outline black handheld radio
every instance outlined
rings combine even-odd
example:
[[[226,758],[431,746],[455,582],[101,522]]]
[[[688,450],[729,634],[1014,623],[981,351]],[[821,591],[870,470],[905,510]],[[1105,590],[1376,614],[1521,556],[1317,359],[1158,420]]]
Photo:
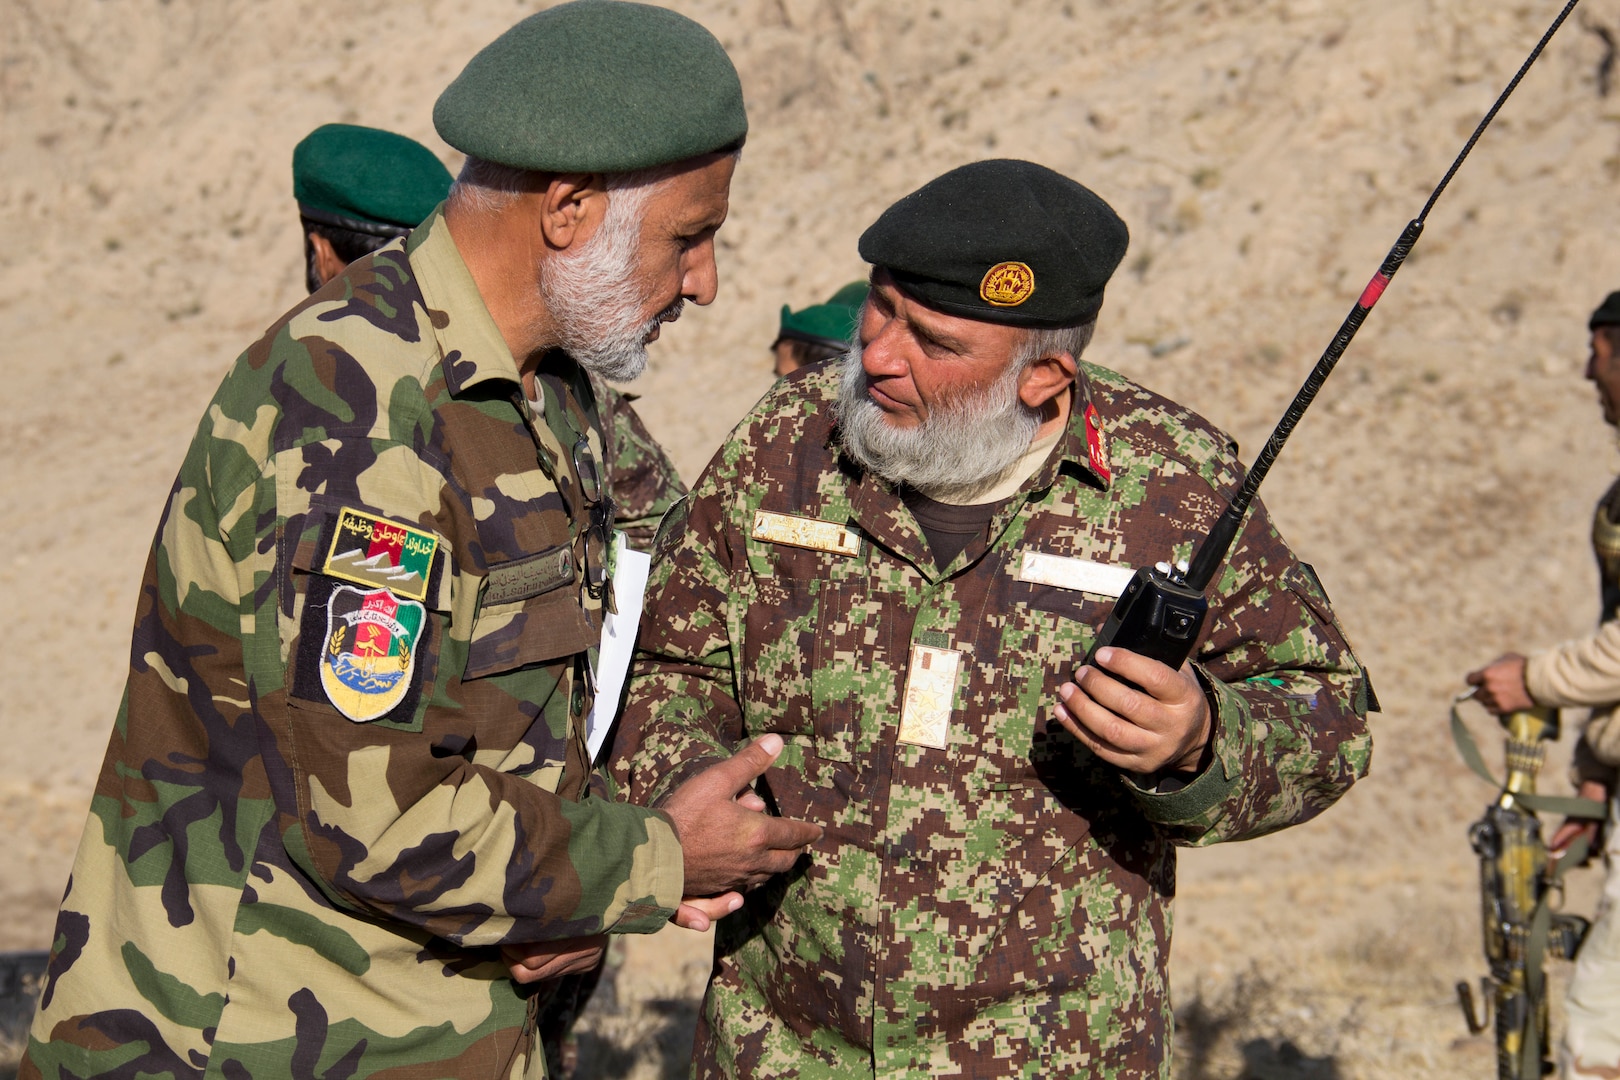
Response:
[[[1178,669],[1186,661],[1198,639],[1208,612],[1207,588],[1239,533],[1243,518],[1260,485],[1292,431],[1422,233],[1426,217],[1485,130],[1579,0],[1569,0],[1482,120],[1416,218],[1409,222],[1278,423],[1238,491],[1187,564],[1139,568],[1121,594],[1086,657],[1090,664],[1097,650],[1109,645],[1124,648]]]

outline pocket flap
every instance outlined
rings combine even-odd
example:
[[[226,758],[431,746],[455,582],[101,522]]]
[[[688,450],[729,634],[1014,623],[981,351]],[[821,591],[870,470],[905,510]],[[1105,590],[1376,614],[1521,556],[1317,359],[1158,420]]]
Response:
[[[507,671],[532,664],[561,659],[597,646],[600,642],[601,626],[582,609],[572,588],[557,588],[538,596],[510,603],[482,605],[473,623],[463,678],[472,679]]]

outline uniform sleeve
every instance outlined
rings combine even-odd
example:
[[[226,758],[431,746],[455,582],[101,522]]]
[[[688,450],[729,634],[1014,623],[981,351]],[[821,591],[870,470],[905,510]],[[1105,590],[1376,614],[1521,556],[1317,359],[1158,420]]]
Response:
[[[1355,657],[1313,572],[1293,556],[1257,502],[1211,597],[1210,630],[1194,664],[1213,705],[1213,759],[1206,769],[1179,791],[1134,789],[1146,815],[1186,844],[1201,844],[1258,836],[1310,819],[1337,800],[1368,768],[1372,744],[1366,728],[1370,689],[1365,671]]]
[[[1554,648],[1531,656],[1526,666],[1525,681],[1531,697],[1540,704],[1555,706],[1601,706],[1620,701],[1620,620],[1611,620],[1602,624],[1594,635],[1564,643]]]
[[[604,405],[603,421],[607,436],[606,456],[608,460],[611,495],[615,504],[616,527],[625,533],[629,545],[637,551],[650,552],[661,517],[687,492],[675,466],[631,405],[631,397],[594,380],[598,398]]]
[[[632,802],[653,806],[697,772],[730,756],[745,735],[737,688],[730,604],[732,563],[738,555],[721,496],[706,476],[697,490],[675,509],[676,519],[659,530],[659,541],[624,711],[612,761],[612,771]]]

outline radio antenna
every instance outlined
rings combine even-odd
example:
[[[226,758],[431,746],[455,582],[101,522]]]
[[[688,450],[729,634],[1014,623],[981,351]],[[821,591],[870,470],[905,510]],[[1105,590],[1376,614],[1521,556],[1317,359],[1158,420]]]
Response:
[[[1182,581],[1200,593],[1208,586],[1237,536],[1243,518],[1258,489],[1289,436],[1419,238],[1428,215],[1481,136],[1580,0],[1569,0],[1488,111],[1427,200],[1418,216],[1409,222],[1281,418],[1247,474],[1243,484],[1194,555]]]

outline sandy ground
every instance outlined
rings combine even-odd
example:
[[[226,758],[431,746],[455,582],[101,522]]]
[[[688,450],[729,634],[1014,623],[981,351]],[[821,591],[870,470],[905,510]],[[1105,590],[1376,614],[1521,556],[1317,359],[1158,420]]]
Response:
[[[1620,281],[1620,247],[1612,238],[1620,98],[1603,92],[1604,31],[1620,30],[1620,0],[1586,0],[1430,216],[1428,232],[1268,480],[1267,504],[1296,548],[1317,566],[1381,694],[1373,775],[1322,819],[1283,835],[1185,855],[1173,961],[1185,1076],[1448,1077],[1490,1073],[1489,1041],[1466,1038],[1449,987],[1480,972],[1474,867],[1463,832],[1489,795],[1452,752],[1443,719],[1462,672],[1509,646],[1534,647],[1584,632],[1597,610],[1586,538],[1591,506],[1617,468],[1614,443],[1581,376],[1587,311]],[[767,350],[779,304],[815,301],[862,272],[853,241],[883,206],[949,167],[984,156],[1028,156],[1079,178],[1114,203],[1133,229],[1132,251],[1111,290],[1091,357],[1182,399],[1256,448],[1388,248],[1559,5],[1403,0],[1348,7],[1319,0],[1022,0],[899,4],[865,0],[679,3],[721,37],[742,71],[753,127],[720,243],[721,299],[667,331],[639,390],[647,420],[690,479],[770,379]],[[0,674],[0,949],[44,947],[120,691],[136,584],[163,495],[200,412],[228,361],[303,290],[288,165],[292,145],[319,122],[353,121],[407,132],[458,164],[430,127],[431,101],[472,52],[534,6],[532,0],[318,4],[304,0],[0,0],[0,504],[14,508],[0,554],[0,604],[8,614]],[[673,932],[631,943],[620,1010],[599,1027],[597,1074],[657,1076],[679,1040],[704,969],[702,939]],[[1591,872],[1573,885],[1571,907],[1590,905]]]

